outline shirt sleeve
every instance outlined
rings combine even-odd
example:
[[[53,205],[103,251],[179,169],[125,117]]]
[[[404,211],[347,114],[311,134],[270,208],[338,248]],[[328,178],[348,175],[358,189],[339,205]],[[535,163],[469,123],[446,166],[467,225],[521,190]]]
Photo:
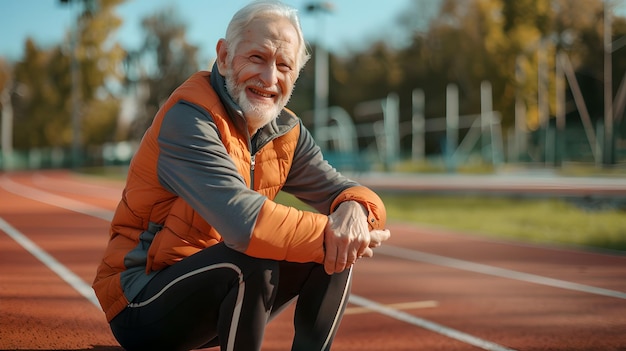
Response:
[[[356,182],[351,180],[344,176],[328,163],[324,158],[320,148],[315,142],[311,134],[301,123],[301,131],[294,157],[294,160],[283,190],[293,195],[319,212],[326,215],[330,214],[332,210],[331,206],[334,200],[340,193],[348,188],[360,185]]]
[[[293,165],[285,186],[283,190],[292,194],[321,213],[327,215],[333,212],[343,201],[357,201],[365,207],[368,213],[367,218],[370,229],[383,229],[386,224],[386,209],[380,197],[372,190],[344,176],[330,165],[324,158],[319,147],[314,141],[312,135],[301,125],[302,132],[296,151]]]

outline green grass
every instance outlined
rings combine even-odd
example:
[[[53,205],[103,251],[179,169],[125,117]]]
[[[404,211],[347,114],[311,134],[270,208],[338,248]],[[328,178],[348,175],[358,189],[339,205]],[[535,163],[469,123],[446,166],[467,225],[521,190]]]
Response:
[[[549,244],[587,246],[615,250],[626,251],[626,219],[624,210],[612,209],[597,211],[586,210],[562,199],[513,198],[468,196],[446,196],[390,194],[380,194],[385,203],[390,221],[398,221],[455,230],[472,235],[488,236],[500,239]],[[277,201],[302,208],[298,200],[282,193]]]
[[[381,197],[386,205],[389,221],[413,223],[417,225],[436,227],[460,231],[472,235],[488,236],[500,239],[549,244],[588,246],[623,251],[626,255],[626,201],[622,202],[621,209],[586,210],[564,199],[513,198],[481,196],[440,196],[413,194],[381,193]],[[101,169],[90,170],[87,174],[102,176],[112,179],[124,179],[126,168],[108,168],[106,172]],[[310,209],[292,196],[281,192],[276,201],[302,209]]]

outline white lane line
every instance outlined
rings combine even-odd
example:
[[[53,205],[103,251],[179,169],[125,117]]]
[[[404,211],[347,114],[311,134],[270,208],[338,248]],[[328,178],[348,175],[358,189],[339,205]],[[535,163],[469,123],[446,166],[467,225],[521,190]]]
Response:
[[[113,218],[113,211],[106,210],[83,202],[78,201],[41,190],[14,182],[6,175],[0,180],[0,186],[7,191],[22,197],[28,198],[36,201],[63,208],[72,211],[109,221]]]
[[[420,309],[437,307],[439,302],[432,300],[426,300],[424,301],[418,301],[392,304],[388,304],[384,305],[395,310]],[[369,313],[374,311],[366,307],[349,307],[345,309],[344,315],[356,314]]]
[[[436,332],[448,337],[476,346],[489,351],[516,351],[473,336],[397,310],[377,303],[355,295],[350,295],[350,302],[363,307],[402,321]],[[109,221],[113,218],[113,212],[80,202],[16,183],[5,176],[0,186],[6,190],[20,196],[26,197],[30,199]],[[101,308],[91,287],[59,262],[40,248],[26,237],[0,218],[0,227],[19,243],[97,307]],[[438,260],[440,265],[451,266],[449,262],[456,261],[454,268],[467,269],[466,265],[484,266],[493,269],[497,268],[465,261],[388,246],[377,247],[377,253],[398,257],[407,258],[390,251],[404,251],[404,256],[408,255],[408,259],[428,262],[423,255],[427,255],[449,261],[446,265],[441,263],[444,261]],[[414,253],[423,254],[420,260]],[[499,276],[510,278],[509,274]],[[551,279],[538,276],[543,279]],[[509,270],[497,269],[503,271]]]
[[[13,227],[2,218],[0,216],[0,229],[12,238],[27,251],[41,261],[46,266],[54,272],[90,302],[98,308],[101,308],[95,294],[91,287],[87,284],[79,277],[49,254],[23,234]]]
[[[384,245],[376,249],[376,253],[399,258],[428,263],[451,268],[516,280],[581,292],[623,299],[626,299],[626,293],[618,291],[595,287],[587,285],[556,279],[487,265],[423,252],[394,246]]]
[[[516,351],[514,350],[476,337],[462,332],[412,315],[375,302],[359,296],[352,294],[349,301],[354,304],[364,307],[390,317],[440,334],[445,336],[480,348],[484,350],[493,351]]]
[[[33,173],[32,178],[33,182],[38,188],[48,190],[62,190],[63,192],[82,195],[89,194],[95,197],[115,200],[119,200],[122,194],[123,188],[115,188],[89,182],[56,177],[51,177],[43,173]]]

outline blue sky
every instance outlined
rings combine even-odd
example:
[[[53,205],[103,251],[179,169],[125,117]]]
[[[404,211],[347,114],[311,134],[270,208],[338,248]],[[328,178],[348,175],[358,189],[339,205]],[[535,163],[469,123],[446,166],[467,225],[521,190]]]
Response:
[[[156,12],[160,9],[173,7],[187,25],[187,40],[200,48],[200,61],[209,62],[214,56],[214,50],[217,40],[223,36],[228,22],[236,11],[251,0],[128,0],[118,7],[118,14],[124,19],[124,24],[116,33],[118,39],[126,49],[137,48],[143,36],[140,27],[141,19]],[[386,38],[392,40],[402,40],[395,21],[400,14],[410,8],[412,3],[419,3],[426,16],[434,14],[438,0],[327,0],[334,4],[335,9],[332,14],[325,15],[323,21],[323,43],[334,52],[340,54],[347,50],[361,47],[374,39]],[[61,43],[66,32],[71,28],[78,6],[61,4],[60,0],[0,0],[0,57],[4,57],[12,61],[22,59],[24,42],[28,36],[32,37],[39,46],[44,48]],[[282,0],[286,3],[300,10],[303,30],[306,38],[309,42],[315,42],[318,34],[319,22],[316,17],[305,12],[306,5],[320,0]],[[617,13],[626,14],[626,0],[614,0],[617,5],[615,9]]]
[[[187,40],[201,49],[201,59],[207,61],[214,57],[214,50],[217,40],[223,36],[228,22],[236,11],[251,0],[129,0],[124,4],[119,6],[117,12],[124,19],[124,24],[117,33],[117,37],[124,47],[129,49],[138,47],[143,35],[140,28],[140,20],[160,9],[173,6],[187,25]],[[79,5],[64,5],[58,0],[0,0],[0,55],[13,61],[22,58],[24,42],[28,36],[32,37],[39,46],[44,48],[61,43],[65,33],[71,25]],[[393,36],[394,22],[401,13],[410,7],[412,0],[332,0],[335,8],[332,14],[325,15],[323,21],[324,32],[323,43],[333,51],[340,52],[348,48],[357,48],[367,42],[368,38],[380,39],[385,35]],[[306,41],[315,42],[319,23],[315,16],[306,13],[305,6],[316,0],[282,0],[286,3],[299,9]],[[420,0],[424,2],[436,2],[436,0]]]

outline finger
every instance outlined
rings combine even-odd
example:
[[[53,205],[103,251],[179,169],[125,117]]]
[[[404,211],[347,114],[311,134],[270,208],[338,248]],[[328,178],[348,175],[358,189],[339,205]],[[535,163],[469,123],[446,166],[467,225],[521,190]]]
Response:
[[[388,230],[373,230],[371,231],[370,232],[370,243],[369,247],[377,247],[381,245],[383,241],[384,241],[390,238],[390,231]]]
[[[334,271],[335,273],[339,273],[343,271],[348,265],[348,253],[345,246],[341,244],[338,248],[337,253],[337,258],[335,264]]]
[[[373,256],[373,250],[369,247],[364,250],[362,255],[359,257],[364,258],[368,258]]]
[[[341,240],[339,245],[337,247],[337,260],[335,263],[335,273],[340,273],[344,271],[348,267],[353,264],[356,259],[356,249],[352,248],[353,245],[351,245],[347,242],[345,240]]]
[[[362,241],[358,250],[356,253],[356,257],[357,259],[363,257],[363,254],[366,249],[371,245],[371,241]]]
[[[335,273],[339,273],[346,269],[349,266],[348,261],[348,245],[344,238],[339,239],[332,237],[328,244],[329,248],[330,248],[326,255],[324,262],[325,270],[329,275]],[[352,254],[356,257],[356,252]]]
[[[356,251],[351,251],[348,255],[347,259],[346,266],[350,266],[354,264],[356,261],[358,257],[358,255]]]
[[[327,274],[330,275],[334,273],[336,262],[337,251],[336,247],[332,246],[331,247],[327,247],[324,260],[324,269]]]
[[[370,231],[370,237],[374,239],[379,242],[385,241],[389,239],[391,235],[390,231],[387,229],[383,229],[385,230],[374,230]]]

